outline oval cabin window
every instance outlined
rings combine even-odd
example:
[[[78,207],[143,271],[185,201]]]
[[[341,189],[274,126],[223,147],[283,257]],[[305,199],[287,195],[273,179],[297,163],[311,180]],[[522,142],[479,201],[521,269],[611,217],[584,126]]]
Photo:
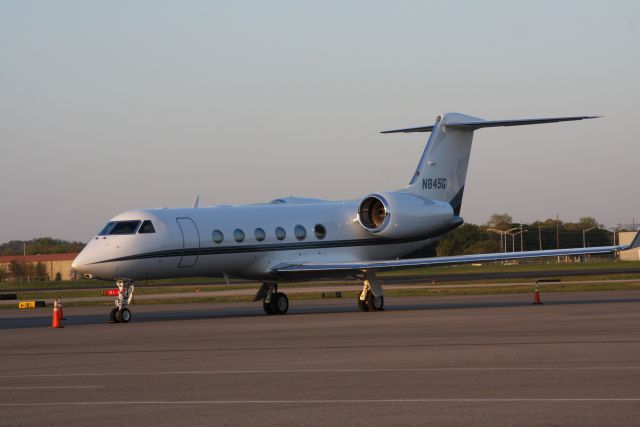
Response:
[[[218,244],[223,242],[224,238],[224,237],[223,233],[219,230],[214,230],[212,233],[212,238],[213,242]]]
[[[275,235],[278,240],[283,240],[286,238],[286,234],[285,230],[281,227],[277,227],[275,230]]]
[[[307,235],[307,232],[304,226],[300,225],[296,225],[295,230],[294,228],[294,233],[297,240],[301,241],[305,239]]]
[[[239,243],[244,241],[245,237],[245,233],[240,229],[236,229],[235,231],[234,229],[234,240]]]

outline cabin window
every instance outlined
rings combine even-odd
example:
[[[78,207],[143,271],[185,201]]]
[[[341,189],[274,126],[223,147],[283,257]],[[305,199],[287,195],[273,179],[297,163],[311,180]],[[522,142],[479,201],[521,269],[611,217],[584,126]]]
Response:
[[[212,233],[212,238],[213,242],[218,244],[223,242],[224,238],[222,231],[218,230],[214,230]]]
[[[278,240],[283,240],[286,238],[286,234],[285,230],[281,227],[277,227],[275,230],[275,235]]]
[[[323,240],[326,236],[326,228],[321,224],[316,224],[314,227],[314,231],[315,235],[318,240]]]
[[[245,233],[240,229],[235,229],[234,232],[234,240],[239,243],[244,241],[245,237]]]
[[[254,233],[256,241],[261,241],[265,240],[266,236],[266,235],[265,231],[261,228],[256,228]]]
[[[307,232],[304,226],[300,225],[296,225],[295,230],[294,228],[294,233],[297,240],[301,241],[305,239],[307,235]]]
[[[150,220],[147,220],[143,221],[138,233],[142,234],[155,233],[155,229],[151,221]]]
[[[120,235],[135,234],[136,231],[141,222],[140,220],[132,220],[128,221],[116,221],[110,222],[103,228],[99,234],[100,236],[109,235]]]

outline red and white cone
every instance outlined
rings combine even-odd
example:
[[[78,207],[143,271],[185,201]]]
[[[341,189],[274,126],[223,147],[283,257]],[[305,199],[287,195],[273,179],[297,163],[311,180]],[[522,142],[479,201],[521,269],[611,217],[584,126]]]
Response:
[[[57,300],[54,300],[53,315],[52,324],[51,328],[63,328],[60,321],[60,314],[58,306]]]
[[[58,304],[60,320],[66,320],[66,318],[64,316],[63,307],[62,298],[59,298],[58,300]]]
[[[532,305],[537,305],[544,304],[541,302],[540,295],[537,284],[536,284],[534,292],[534,299],[532,303]]]

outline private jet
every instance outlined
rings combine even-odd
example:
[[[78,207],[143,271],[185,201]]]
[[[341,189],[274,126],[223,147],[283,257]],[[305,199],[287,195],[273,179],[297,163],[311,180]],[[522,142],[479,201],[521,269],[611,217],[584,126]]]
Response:
[[[73,268],[88,278],[116,281],[118,295],[110,315],[110,322],[127,323],[132,318],[128,305],[133,297],[135,281],[187,277],[232,277],[253,280],[261,283],[253,301],[261,301],[266,314],[286,314],[289,308],[288,296],[277,287],[284,282],[305,281],[326,277],[356,277],[363,285],[356,300],[360,311],[381,311],[384,307],[384,290],[375,273],[385,270],[532,258],[611,253],[640,246],[638,235],[630,245],[421,258],[402,258],[434,243],[462,224],[461,207],[474,131],[482,128],[541,124],[590,119],[598,116],[584,116],[491,121],[456,113],[438,115],[433,125],[385,131],[381,133],[429,132],[430,136],[414,174],[406,187],[396,191],[371,193],[355,200],[334,201],[294,197],[279,198],[267,203],[230,206],[199,207],[197,199],[192,208],[131,210],[113,217],[85,247],[73,262]]]

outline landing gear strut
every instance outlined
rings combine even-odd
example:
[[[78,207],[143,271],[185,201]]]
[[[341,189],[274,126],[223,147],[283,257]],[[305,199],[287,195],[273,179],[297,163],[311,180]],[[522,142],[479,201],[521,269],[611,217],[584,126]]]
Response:
[[[133,299],[134,291],[133,281],[118,280],[116,283],[119,293],[114,302],[116,307],[111,310],[110,315],[109,323],[128,323],[131,318],[131,312],[127,307]]]
[[[365,271],[363,279],[363,289],[358,295],[357,304],[360,311],[384,311],[384,291],[373,271]]]
[[[263,303],[263,308],[266,314],[286,314],[289,307],[289,300],[285,293],[279,292],[277,290],[277,283],[263,283],[261,287],[255,295],[254,300],[255,301],[262,299]]]

